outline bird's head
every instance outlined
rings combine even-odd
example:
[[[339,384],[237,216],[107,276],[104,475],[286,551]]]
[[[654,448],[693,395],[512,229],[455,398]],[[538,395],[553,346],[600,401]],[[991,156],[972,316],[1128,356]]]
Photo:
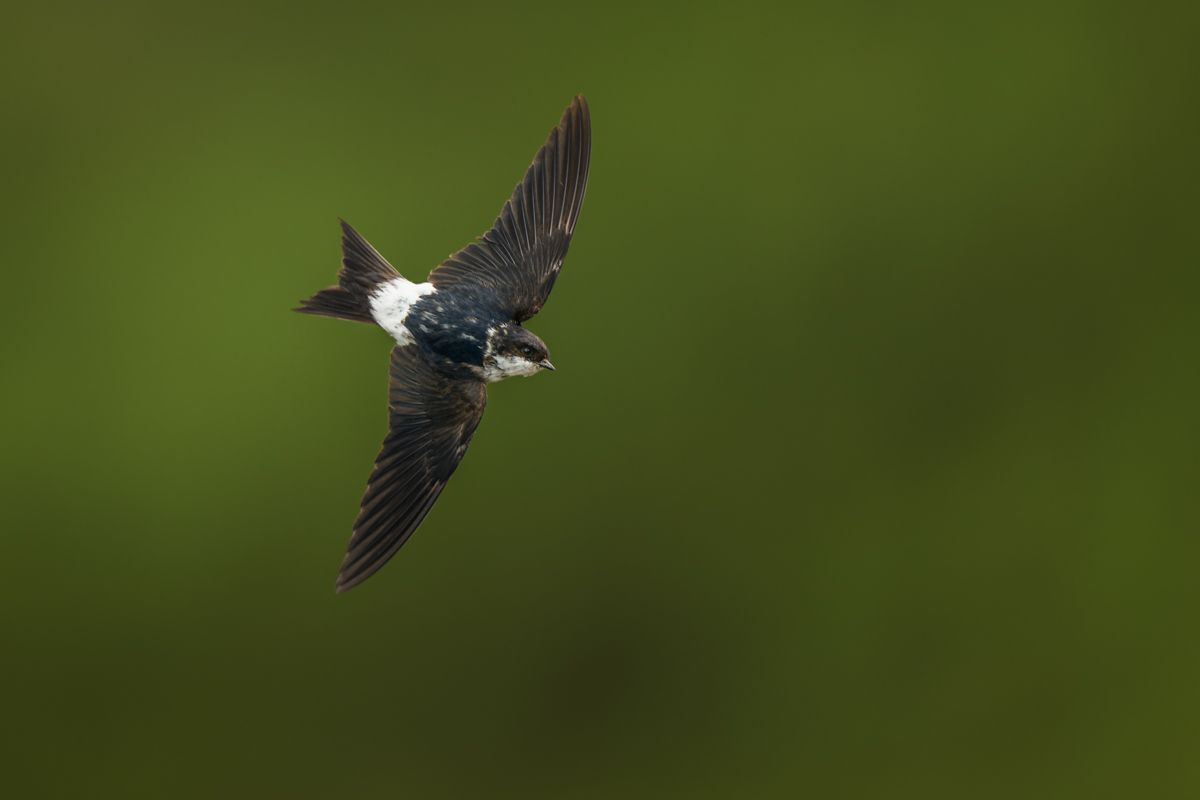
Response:
[[[539,337],[517,324],[505,324],[490,330],[483,366],[485,376],[490,382],[508,377],[532,375],[543,369],[555,370],[549,359],[548,348]]]

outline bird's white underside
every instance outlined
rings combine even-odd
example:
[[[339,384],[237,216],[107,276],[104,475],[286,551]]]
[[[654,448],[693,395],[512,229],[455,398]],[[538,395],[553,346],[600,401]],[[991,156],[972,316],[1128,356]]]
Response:
[[[426,282],[418,284],[401,277],[379,285],[370,296],[371,313],[377,324],[391,335],[400,347],[412,344],[416,341],[404,323],[413,305],[423,297],[437,291],[432,283]]]

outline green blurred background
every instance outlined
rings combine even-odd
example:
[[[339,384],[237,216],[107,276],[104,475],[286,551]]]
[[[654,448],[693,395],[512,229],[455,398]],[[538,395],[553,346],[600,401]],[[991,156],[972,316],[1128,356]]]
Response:
[[[795,3],[323,5],[31,3],[7,9],[3,44],[3,493],[3,780],[8,797],[1179,797],[1200,795],[1200,642],[1197,638],[1197,177],[1197,15],[1180,5]],[[388,338],[380,330],[290,313],[295,301],[334,280],[342,215],[413,279],[486,228],[574,92],[591,102],[595,144],[588,198],[561,281],[532,328],[550,343],[559,372],[493,386],[488,414],[461,469],[421,531],[376,579],[340,598],[332,585],[369,467],[384,433]]]

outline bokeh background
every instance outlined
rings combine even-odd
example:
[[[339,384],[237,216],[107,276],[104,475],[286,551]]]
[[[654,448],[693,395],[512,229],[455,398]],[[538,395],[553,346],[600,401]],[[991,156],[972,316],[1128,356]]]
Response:
[[[56,3],[10,5],[0,38],[3,307],[2,787],[8,797],[1185,797],[1200,793],[1197,381],[1197,14],[1181,4],[1016,3],[198,4]],[[559,372],[498,385],[467,460],[421,531],[377,578],[339,598],[332,584],[371,462],[384,433],[388,339],[380,330],[290,313],[295,301],[334,280],[342,215],[413,279],[486,228],[574,92],[587,93],[595,120],[592,180],[575,242],[550,304],[530,326],[550,343]]]

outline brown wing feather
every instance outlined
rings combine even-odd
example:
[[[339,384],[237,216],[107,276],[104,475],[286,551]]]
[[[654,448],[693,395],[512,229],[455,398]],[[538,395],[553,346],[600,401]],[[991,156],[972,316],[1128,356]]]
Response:
[[[354,587],[375,573],[398,551],[424,519],[461,460],[482,417],[486,401],[485,384],[472,378],[451,378],[428,364],[421,356],[418,347],[394,347],[390,366],[390,427],[370,477],[350,543],[337,580],[338,593]]]
[[[578,95],[568,107],[502,210],[491,229],[479,239],[453,254],[430,274],[429,279],[438,289],[465,286],[484,288],[496,294],[500,307],[520,322],[535,315],[545,303],[563,263],[585,195],[590,160],[591,138],[589,110],[585,99]]]

